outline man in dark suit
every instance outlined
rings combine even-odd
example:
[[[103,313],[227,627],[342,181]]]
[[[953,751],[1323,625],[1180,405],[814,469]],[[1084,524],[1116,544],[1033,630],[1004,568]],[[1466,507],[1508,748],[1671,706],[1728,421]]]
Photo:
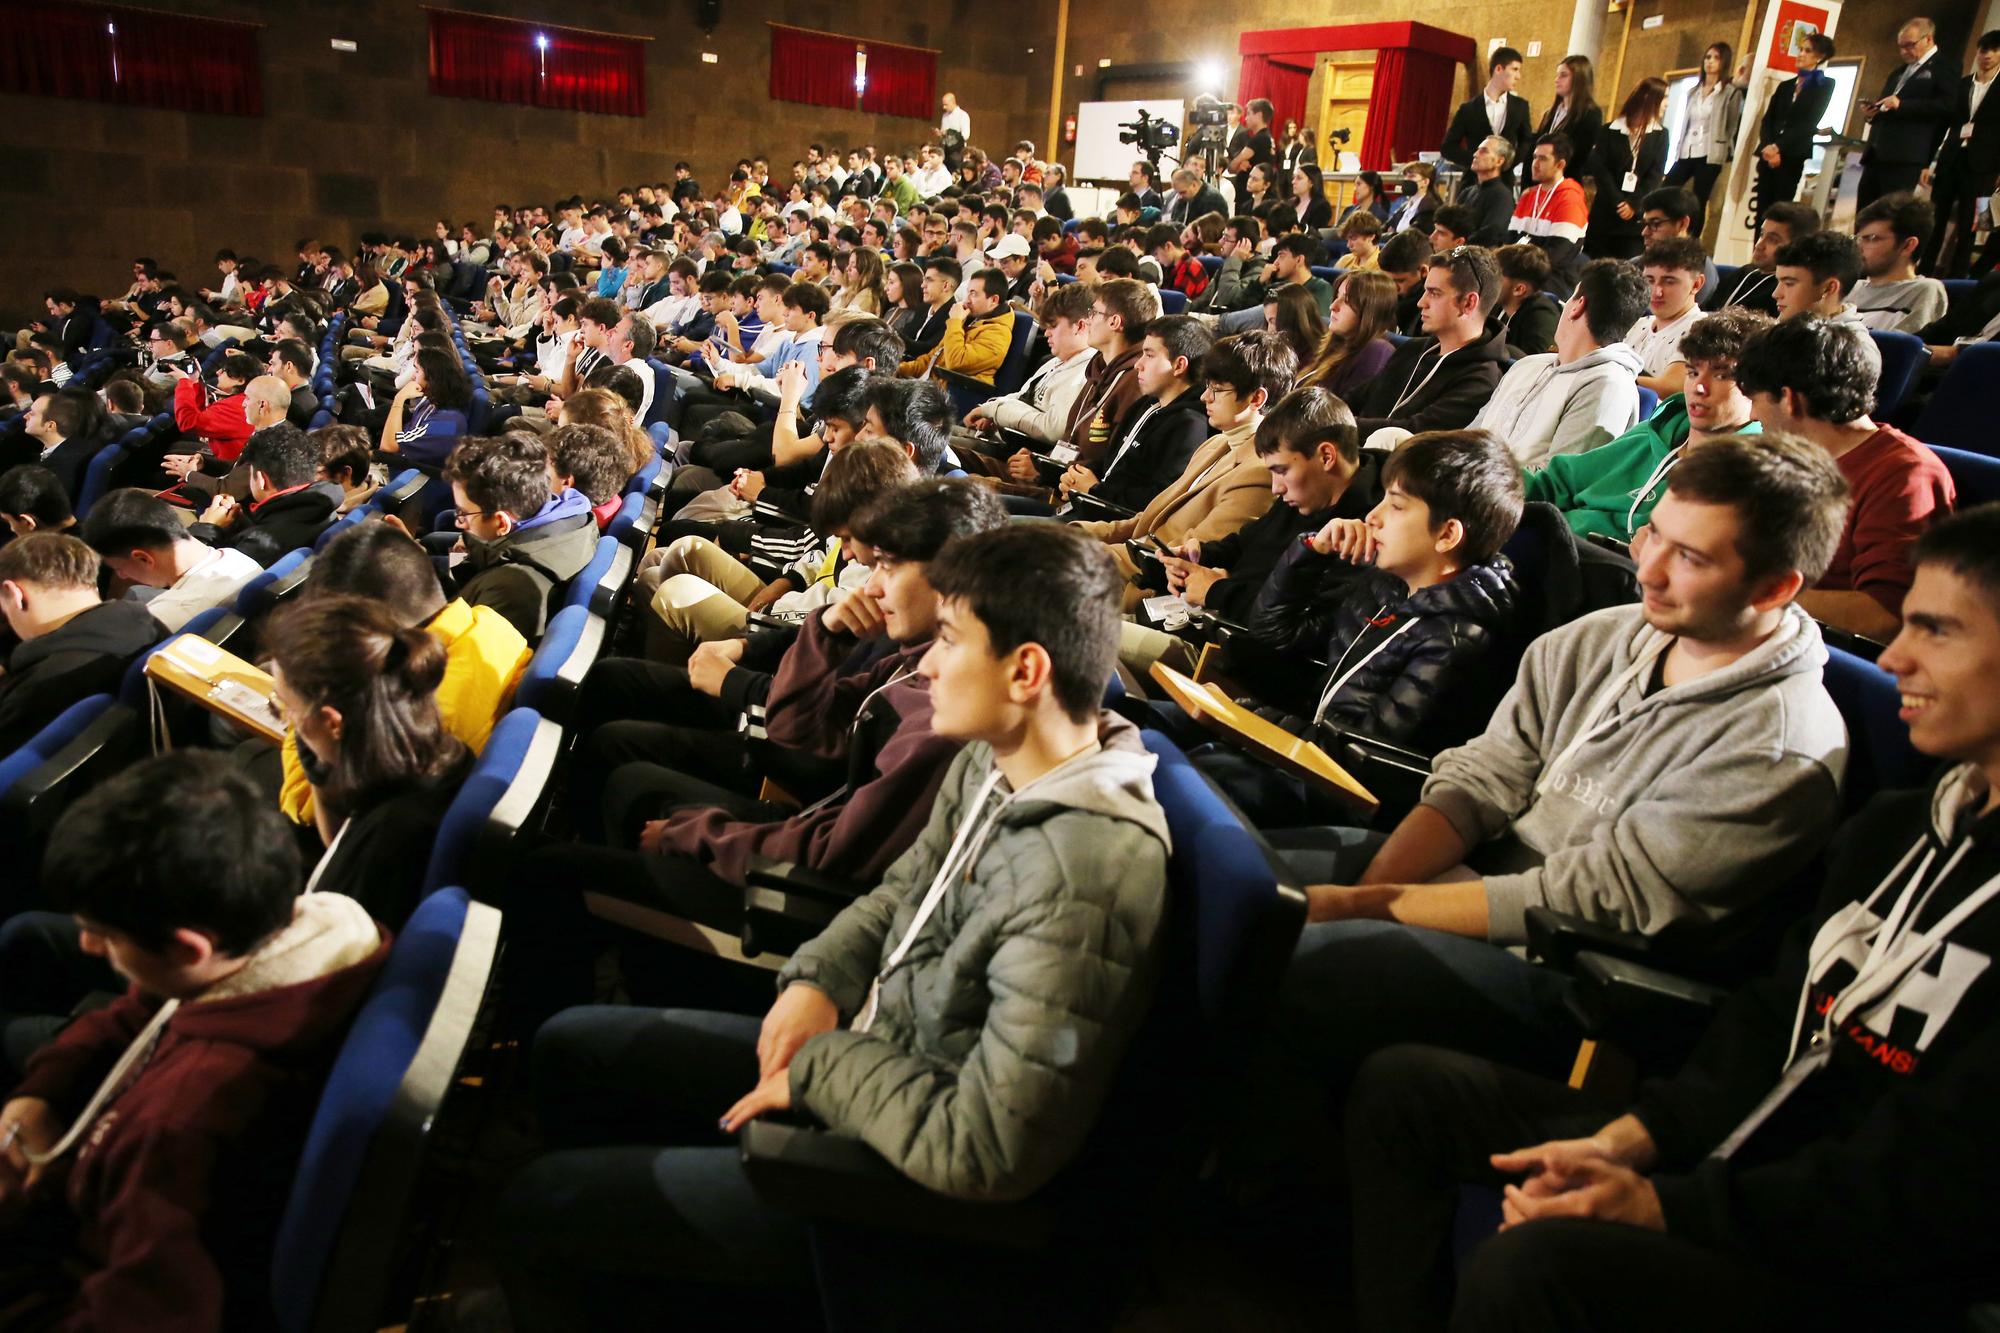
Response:
[[[1518,50],[1503,46],[1494,51],[1489,60],[1489,80],[1485,88],[1457,108],[1439,150],[1442,157],[1470,171],[1474,153],[1485,138],[1496,135],[1506,138],[1514,149],[1512,161],[1518,165],[1529,157],[1534,137],[1529,101],[1513,92],[1520,79],[1523,58]]]
[[[1932,175],[1933,201],[1940,223],[1949,220],[1953,239],[1945,273],[1935,269],[1947,227],[1936,226],[1920,258],[1919,266],[1924,273],[1940,277],[1964,277],[1969,269],[1974,229],[1974,201],[1993,194],[1996,178],[2000,176],[2000,98],[1990,96],[2000,75],[2000,30],[1985,32],[1977,46],[1973,73],[1964,77],[1957,88],[1955,104]]]
[[[1898,32],[1897,46],[1906,63],[1891,73],[1879,98],[1861,107],[1871,126],[1857,198],[1857,207],[1865,207],[1882,195],[1915,189],[1923,170],[1932,163],[1952,115],[1957,92],[1955,79],[1941,70],[1936,54],[1934,25],[1929,18],[1912,18]]]
[[[1821,32],[1807,35],[1797,56],[1798,73],[1775,88],[1760,123],[1754,212],[1759,226],[1771,206],[1794,199],[1805,161],[1810,157],[1817,127],[1830,102],[1833,91],[1832,79],[1820,68],[1835,55],[1834,40]]]
[[[1197,172],[1186,166],[1176,170],[1171,177],[1172,191],[1163,220],[1182,226],[1210,212],[1218,213],[1226,218],[1230,215],[1228,206],[1218,191],[1205,183]]]

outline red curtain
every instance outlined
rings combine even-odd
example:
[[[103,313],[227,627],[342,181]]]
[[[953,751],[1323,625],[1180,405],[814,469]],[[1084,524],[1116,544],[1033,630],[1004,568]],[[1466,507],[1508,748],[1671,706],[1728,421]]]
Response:
[[[507,21],[478,15],[433,10],[429,12],[430,88],[434,94],[558,109],[639,117],[645,114],[644,43],[639,40],[566,28]]]
[[[107,6],[41,3],[36,0],[5,0],[0,5],[0,91],[77,98],[186,111],[253,116],[262,115],[261,79],[255,26]]]
[[[864,112],[926,120],[931,119],[936,105],[937,52],[899,45],[866,43],[867,61],[866,82],[861,99],[861,108]]]
[[[1294,64],[1291,57],[1253,54],[1242,57],[1237,100],[1243,104],[1260,97],[1269,99],[1274,105],[1273,125],[1274,137],[1280,135],[1287,119],[1306,124],[1306,99],[1312,56],[1304,56],[1305,68]]]
[[[857,40],[773,24],[769,92],[771,99],[853,110],[857,100],[854,85]],[[869,65],[870,84],[876,77],[876,55],[871,50]]]
[[[1433,151],[1442,139],[1453,109],[1451,99],[1455,66],[1451,58],[1411,48],[1391,47],[1378,52],[1369,115],[1359,156],[1363,169],[1386,170],[1397,160],[1409,161],[1423,151]]]

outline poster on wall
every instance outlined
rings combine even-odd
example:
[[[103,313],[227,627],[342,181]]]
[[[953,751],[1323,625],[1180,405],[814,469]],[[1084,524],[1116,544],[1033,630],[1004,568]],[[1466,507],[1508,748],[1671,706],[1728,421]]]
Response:
[[[1766,64],[1769,69],[1791,75],[1798,73],[1797,58],[1806,38],[1814,34],[1830,32],[1833,21],[1833,7],[1794,0],[1782,0],[1777,7],[1766,55]]]

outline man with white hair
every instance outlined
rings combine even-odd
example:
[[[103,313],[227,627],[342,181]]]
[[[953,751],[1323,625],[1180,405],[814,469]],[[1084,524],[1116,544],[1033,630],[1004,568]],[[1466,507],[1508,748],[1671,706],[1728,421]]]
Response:
[[[1904,63],[1891,71],[1877,100],[1862,102],[1861,109],[1870,127],[1856,206],[1863,209],[1882,195],[1915,189],[1924,170],[1932,163],[1952,115],[1955,98],[1953,83],[1955,70],[1946,70],[1936,58],[1935,24],[1928,16],[1908,19],[1897,33],[1897,49]]]

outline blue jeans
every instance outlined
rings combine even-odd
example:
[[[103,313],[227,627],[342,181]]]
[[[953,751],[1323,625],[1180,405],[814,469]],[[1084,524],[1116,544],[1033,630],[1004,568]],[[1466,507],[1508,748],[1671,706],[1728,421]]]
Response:
[[[677,1321],[657,1300],[682,1300],[696,1284],[727,1288],[805,1286],[813,1275],[804,1222],[762,1202],[740,1167],[738,1149],[717,1128],[720,1115],[758,1083],[757,1018],[689,1010],[583,1007],[562,1012],[539,1031],[533,1049],[533,1079],[544,1139],[552,1150],[512,1180],[501,1201],[498,1225],[503,1280],[515,1327],[540,1330],[656,1327]]]

